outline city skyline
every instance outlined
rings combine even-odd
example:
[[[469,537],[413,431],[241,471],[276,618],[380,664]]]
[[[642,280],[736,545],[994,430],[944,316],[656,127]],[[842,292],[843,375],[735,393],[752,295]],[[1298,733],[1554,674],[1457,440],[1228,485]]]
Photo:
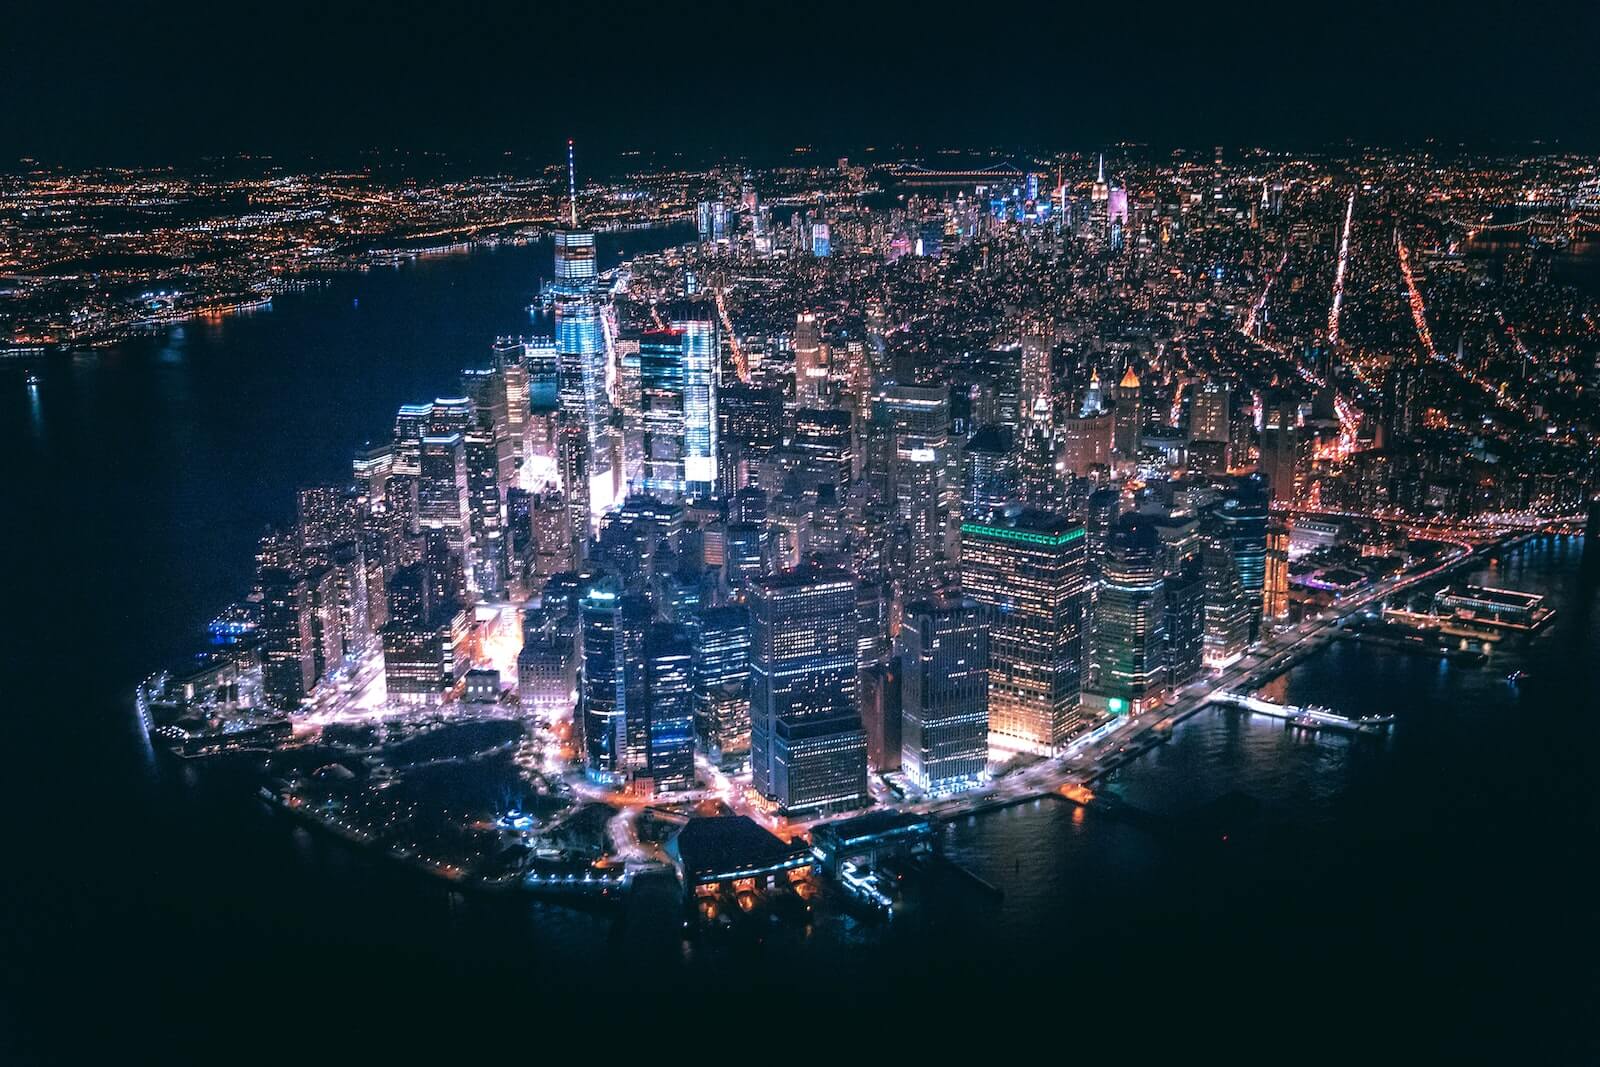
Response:
[[[1600,170],[1587,9],[1293,9],[650,6],[626,0],[602,10],[567,4],[117,11],[89,20],[29,2],[0,50],[0,86],[20,103],[0,117],[0,465],[18,514],[0,532],[17,635],[7,644],[8,811],[20,816],[0,899],[0,1061],[178,1060],[211,1044],[316,1047],[323,1029],[362,1041],[483,1038],[524,1058],[575,1038],[587,1054],[806,1047],[832,1059],[1038,1038],[1079,1059],[1097,1037],[1145,1058],[1163,1035],[1196,1053],[1306,1058],[1346,1037],[1365,1058],[1589,1062],[1596,926],[1585,896],[1600,665]]]

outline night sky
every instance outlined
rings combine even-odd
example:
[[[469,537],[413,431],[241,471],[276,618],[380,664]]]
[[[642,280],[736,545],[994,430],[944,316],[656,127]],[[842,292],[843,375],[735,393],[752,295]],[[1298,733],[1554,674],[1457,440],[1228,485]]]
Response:
[[[545,156],[570,133],[599,155],[631,148],[759,154],[811,143],[822,153],[888,144],[1088,147],[1123,140],[1178,146],[1255,143],[1305,148],[1350,139],[1365,143],[1464,139],[1480,144],[1547,138],[1585,149],[1600,145],[1599,5],[1581,0],[1402,4],[1206,3],[984,4],[740,3],[408,3],[349,5],[250,3],[85,4],[12,0],[0,41],[0,166],[27,155],[49,162],[178,162],[221,151],[345,157],[366,148],[445,151],[459,157]]]

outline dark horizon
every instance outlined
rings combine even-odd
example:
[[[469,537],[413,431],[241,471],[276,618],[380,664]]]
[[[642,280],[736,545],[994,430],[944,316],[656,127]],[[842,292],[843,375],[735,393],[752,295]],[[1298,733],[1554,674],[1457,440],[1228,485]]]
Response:
[[[506,152],[536,158],[571,135],[597,160],[628,151],[770,157],[809,143],[822,155],[872,144],[1097,146],[1121,142],[1184,146],[1264,144],[1296,150],[1341,143],[1511,145],[1548,141],[1570,151],[1600,145],[1600,78],[1583,52],[1600,27],[1596,11],[1560,3],[1419,5],[1397,12],[1371,2],[1331,14],[1250,4],[1231,11],[1178,7],[989,13],[949,4],[870,13],[827,4],[795,19],[739,2],[666,8],[623,0],[599,16],[580,5],[466,4],[446,16],[425,4],[326,11],[308,4],[213,11],[179,3],[152,12],[25,3],[15,12],[0,66],[0,86],[14,104],[0,120],[0,161],[26,158],[59,165],[187,163],[206,156],[249,153],[346,160],[369,148],[483,160]]]

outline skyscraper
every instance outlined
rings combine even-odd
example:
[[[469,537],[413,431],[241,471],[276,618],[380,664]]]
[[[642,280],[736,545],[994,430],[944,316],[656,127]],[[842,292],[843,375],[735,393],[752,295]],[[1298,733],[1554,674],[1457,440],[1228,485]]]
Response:
[[[595,293],[597,266],[594,231],[579,226],[572,147],[569,140],[569,207],[567,224],[554,232],[554,278],[549,287],[555,330],[558,396],[561,411],[582,426],[587,446],[586,460],[590,481],[598,484],[611,472],[610,403],[607,385],[607,354],[598,298]]]
[[[1154,524],[1145,515],[1131,513],[1121,516],[1111,529],[1102,563],[1094,623],[1094,661],[1099,669],[1093,692],[1112,714],[1136,714],[1160,700],[1165,693],[1167,676],[1164,597],[1160,544]]]
[[[262,650],[262,676],[264,697],[269,706],[282,710],[296,709],[316,685],[315,659],[311,595],[306,580],[288,571],[268,570],[261,574],[262,602],[260,623],[257,630]]]
[[[1248,610],[1250,639],[1254,640],[1258,633],[1262,613],[1265,582],[1267,529],[1270,513],[1266,488],[1259,477],[1239,478],[1215,511],[1221,534],[1227,544],[1235,566]]]
[[[950,479],[952,460],[949,433],[949,396],[945,388],[906,386],[890,383],[878,386],[873,400],[871,472],[878,481],[883,499],[891,505],[897,520],[906,529],[911,549],[911,582],[914,588],[928,581],[934,563],[944,555],[945,526],[956,496]]]
[[[1298,402],[1292,396],[1274,390],[1263,398],[1262,425],[1260,444],[1260,469],[1273,500],[1292,504],[1297,500],[1303,468],[1301,460],[1303,448]]]
[[[610,575],[594,577],[579,599],[580,674],[578,722],[581,730],[586,774],[592,781],[617,787],[627,780],[625,676],[626,650],[619,647],[621,585]]]
[[[687,318],[666,329],[645,332],[639,338],[640,422],[642,442],[644,491],[663,499],[680,500],[710,496],[716,480],[717,340],[713,322]]]
[[[974,599],[922,600],[907,604],[900,634],[902,670],[902,770],[920,788],[936,795],[975,785],[987,765],[989,724],[988,703],[989,628],[987,610]]]
[[[689,629],[680,623],[655,623],[646,631],[643,652],[645,666],[647,737],[646,765],[641,774],[648,778],[657,792],[687,789],[694,785],[694,736],[693,647]]]
[[[1196,557],[1178,571],[1168,575],[1164,580],[1165,624],[1167,685],[1173,689],[1179,689],[1199,676],[1204,662],[1205,613],[1204,608],[1205,585],[1200,559]]]
[[[1230,415],[1231,391],[1226,384],[1212,379],[1208,379],[1190,392],[1189,441],[1228,442],[1230,438]]]
[[[1084,635],[1082,629],[1086,594],[1084,528],[1060,515],[1012,506],[961,525],[961,592],[991,610],[989,693],[990,730],[999,743],[1032,751],[1054,752],[1077,732],[1082,724],[1081,685]]]
[[[991,425],[980,428],[967,443],[963,453],[963,476],[962,515],[982,516],[990,510],[1016,498],[1015,467],[1011,448],[1013,435],[1003,427]]]
[[[801,408],[795,412],[793,437],[790,443],[802,488],[809,488],[824,484],[832,486],[836,495],[842,496],[849,484],[854,464],[851,417],[849,412],[829,409]]]
[[[1043,399],[1048,404],[1051,398],[1051,349],[1054,338],[1049,323],[1040,318],[1032,318],[1022,332],[1021,343],[1019,414],[1023,415],[1034,410],[1039,400]]]
[[[1287,523],[1281,519],[1273,518],[1268,522],[1263,582],[1263,613],[1266,624],[1270,627],[1283,623],[1289,616],[1289,551],[1290,531]]]
[[[805,813],[854,807],[866,803],[866,741],[856,703],[856,580],[845,571],[808,565],[757,582],[751,589],[751,682],[752,786],[787,813]]]
[[[1249,642],[1251,619],[1250,601],[1241,578],[1229,526],[1214,511],[1207,515],[1202,527],[1203,537],[1201,554],[1204,588],[1204,660],[1206,665],[1215,668],[1227,667],[1241,658]]]
[[[814,311],[801,311],[797,317],[793,340],[796,407],[805,408],[828,408],[828,379],[830,371],[826,349],[821,341],[820,326]]]
[[[1116,454],[1125,459],[1132,459],[1137,455],[1142,418],[1140,406],[1141,383],[1130,363],[1116,389],[1114,447]]]
[[[449,549],[465,568],[467,562],[471,534],[469,489],[464,438],[461,433],[453,432],[445,435],[425,435],[420,442],[419,474],[417,479],[418,523],[421,530],[441,532]],[[469,582],[475,577],[468,571]]]
[[[726,761],[747,755],[750,747],[749,685],[750,675],[750,621],[748,607],[739,604],[703,611],[699,617],[694,666],[697,726],[707,749],[715,758]]]

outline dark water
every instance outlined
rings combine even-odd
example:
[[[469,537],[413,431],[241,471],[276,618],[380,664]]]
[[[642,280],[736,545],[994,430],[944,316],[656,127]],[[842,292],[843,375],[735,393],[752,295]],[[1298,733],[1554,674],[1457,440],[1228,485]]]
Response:
[[[1387,741],[1298,736],[1267,720],[1207,711],[1109,785],[1138,812],[1112,818],[1046,800],[949,827],[947,853],[1006,894],[997,901],[952,874],[924,879],[906,916],[885,928],[834,916],[749,937],[685,943],[667,886],[644,886],[622,911],[600,912],[458,897],[264,814],[238,775],[157,764],[137,738],[125,693],[140,673],[194,646],[205,618],[242,589],[258,527],[287,516],[296,483],[342,475],[352,445],[387,431],[396,404],[451,390],[456,368],[481,358],[493,334],[522,331],[547,248],[474,253],[336,281],[329,290],[283,299],[273,311],[48,365],[35,403],[12,367],[0,371],[0,453],[10,510],[3,527],[11,627],[5,686],[6,906],[0,952],[0,1062],[96,1058],[175,1061],[170,1035],[272,1034],[295,1048],[315,1035],[432,1037],[470,1031],[505,1048],[557,1030],[601,1048],[648,1047],[670,1035],[789,1034],[783,1047],[823,1040],[836,1020],[870,1024],[864,1051],[890,1052],[904,1033],[957,1034],[1005,1050],[1015,1035],[1043,1035],[1063,1055],[1092,1033],[1142,1047],[1162,1031],[1195,1048],[1284,1034],[1284,1054],[1348,1043],[1386,1058],[1403,1047],[1462,1056],[1508,1046],[1539,1062],[1584,1062],[1593,1045],[1587,1018],[1596,994],[1593,783],[1600,645],[1593,588],[1578,581],[1581,540],[1535,542],[1482,577],[1550,594],[1561,615],[1538,640],[1478,671],[1356,646],[1339,646],[1294,670],[1272,695],[1400,717]],[[1503,677],[1517,665],[1532,677],[1516,690]]]

